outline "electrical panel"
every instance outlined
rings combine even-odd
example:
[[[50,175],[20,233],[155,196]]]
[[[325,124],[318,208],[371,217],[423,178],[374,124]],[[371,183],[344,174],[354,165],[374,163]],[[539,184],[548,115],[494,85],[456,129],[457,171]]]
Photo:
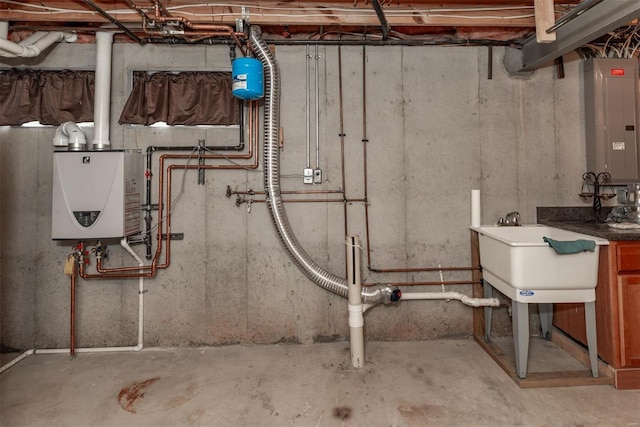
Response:
[[[143,154],[138,150],[120,150],[116,151],[62,151],[54,152],[52,204],[52,239],[120,238],[141,232],[141,196],[143,185]]]
[[[638,59],[593,58],[586,61],[584,67],[587,158],[587,169],[592,172],[610,172],[612,184],[626,184],[640,181],[640,139],[638,131],[640,98],[639,83]]]

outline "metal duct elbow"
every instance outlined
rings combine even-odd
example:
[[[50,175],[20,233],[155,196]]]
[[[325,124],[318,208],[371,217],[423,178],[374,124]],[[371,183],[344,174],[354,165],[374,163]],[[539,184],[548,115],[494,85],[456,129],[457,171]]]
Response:
[[[249,37],[252,50],[264,66],[265,87],[264,110],[264,185],[268,204],[272,219],[283,244],[290,256],[306,276],[320,286],[338,295],[346,298],[348,294],[348,285],[347,280],[326,271],[313,261],[302,247],[293,233],[285,211],[280,188],[279,163],[279,148],[278,144],[280,121],[280,71],[272,53],[261,36],[260,27],[252,26]],[[364,288],[361,293],[364,304],[386,303],[398,301],[401,295],[400,290],[392,285],[377,285]]]

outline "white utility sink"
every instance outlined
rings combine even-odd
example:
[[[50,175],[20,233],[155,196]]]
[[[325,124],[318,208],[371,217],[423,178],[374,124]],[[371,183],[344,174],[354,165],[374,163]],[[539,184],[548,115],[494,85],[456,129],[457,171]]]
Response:
[[[585,317],[591,369],[593,377],[598,377],[597,354],[597,343],[595,317],[595,288],[597,284],[599,255],[600,246],[610,244],[607,240],[583,234],[541,225],[525,225],[521,226],[471,226],[470,228],[478,232],[480,257],[484,284],[484,298],[494,297],[494,288],[512,300],[512,318],[515,354],[516,373],[521,378],[526,378],[529,341],[529,326],[528,303],[539,303],[538,307],[543,336],[550,338],[553,312],[553,303],[585,303]],[[591,240],[596,243],[595,250],[568,254],[557,254],[542,237],[560,241]],[[485,307],[485,339],[490,341],[492,307]]]
[[[609,244],[608,240],[543,225],[524,225],[522,226],[490,226],[470,227],[479,233],[480,256],[484,279],[501,292],[513,300],[524,302],[577,302],[594,301],[598,270],[599,246]],[[572,241],[581,239],[592,240],[596,243],[595,251],[558,255],[544,240],[543,236],[560,241]]]

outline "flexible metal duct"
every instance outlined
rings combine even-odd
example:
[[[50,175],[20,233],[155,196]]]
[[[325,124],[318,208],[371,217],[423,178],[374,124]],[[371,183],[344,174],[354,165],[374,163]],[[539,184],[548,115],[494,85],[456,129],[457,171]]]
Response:
[[[283,202],[281,197],[279,173],[279,148],[278,144],[280,121],[280,74],[278,65],[266,43],[262,38],[260,28],[252,25],[250,33],[251,47],[254,53],[263,64],[265,69],[264,132],[264,185],[268,204],[274,224],[285,247],[289,254],[306,276],[320,286],[336,294],[346,298],[348,294],[348,287],[347,280],[332,274],[326,271],[313,261],[302,247],[293,233],[285,211]],[[398,301],[401,295],[400,290],[396,287],[388,285],[377,285],[363,289],[361,294],[364,304],[386,303]]]

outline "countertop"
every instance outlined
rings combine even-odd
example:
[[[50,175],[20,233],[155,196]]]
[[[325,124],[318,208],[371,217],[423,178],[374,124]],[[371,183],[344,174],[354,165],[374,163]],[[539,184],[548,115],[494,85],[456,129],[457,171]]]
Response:
[[[585,234],[606,239],[612,241],[640,241],[640,229],[630,229],[624,230],[611,228],[605,223],[596,223],[594,220],[595,217],[592,209],[583,207],[537,207],[537,213],[538,223],[558,228]],[[602,216],[605,217],[612,208],[603,207]]]

